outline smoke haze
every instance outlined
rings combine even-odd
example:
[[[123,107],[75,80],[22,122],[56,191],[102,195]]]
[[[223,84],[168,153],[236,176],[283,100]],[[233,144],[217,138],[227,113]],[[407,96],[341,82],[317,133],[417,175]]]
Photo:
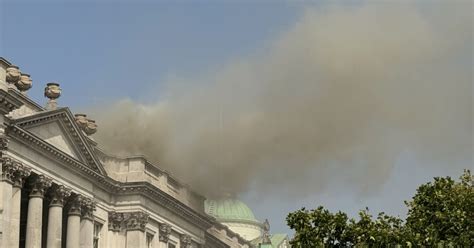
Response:
[[[443,163],[447,166],[458,161],[467,161],[466,167],[472,167],[473,142],[472,69],[472,5],[468,2],[455,4],[443,4],[421,8],[406,4],[373,4],[346,8],[333,6],[316,9],[308,7],[297,23],[270,42],[266,43],[259,53],[241,57],[196,77],[168,79],[157,103],[145,104],[123,99],[97,110],[99,130],[95,137],[107,151],[122,154],[143,154],[162,168],[171,172],[179,178],[207,196],[243,193],[251,187],[263,193],[269,190],[280,190],[289,195],[299,195],[322,190],[333,180],[344,180],[359,192],[367,192],[382,184],[390,174],[392,167],[400,153],[406,150],[412,151],[423,164]]]

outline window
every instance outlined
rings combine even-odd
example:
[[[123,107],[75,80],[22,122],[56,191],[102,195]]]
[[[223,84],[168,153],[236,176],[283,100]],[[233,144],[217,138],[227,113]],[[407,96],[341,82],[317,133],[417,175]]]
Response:
[[[168,248],[176,248],[176,245],[171,243],[168,243]]]
[[[102,224],[98,223],[99,222],[94,222],[94,229],[93,246],[95,248],[99,248],[100,233],[102,228]]]
[[[147,233],[146,236],[146,247],[149,248],[153,248],[153,234],[149,233]]]

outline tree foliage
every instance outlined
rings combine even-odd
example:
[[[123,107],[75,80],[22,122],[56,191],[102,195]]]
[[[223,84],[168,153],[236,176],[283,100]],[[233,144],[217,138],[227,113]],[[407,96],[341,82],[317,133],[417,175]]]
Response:
[[[360,211],[358,219],[348,218],[347,214],[341,212],[333,213],[321,206],[312,210],[303,209],[290,213],[287,217],[287,223],[295,232],[295,236],[290,242],[293,247],[307,248],[312,247],[436,247],[449,246],[472,247],[474,243],[474,177],[467,169],[457,182],[449,177],[439,178],[434,178],[435,181],[420,185],[411,201],[406,201],[408,212],[406,220],[380,213],[374,218],[367,208]]]

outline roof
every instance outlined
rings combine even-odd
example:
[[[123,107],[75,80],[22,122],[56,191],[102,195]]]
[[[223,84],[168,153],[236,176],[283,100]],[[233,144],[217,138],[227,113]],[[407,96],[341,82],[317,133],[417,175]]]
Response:
[[[262,247],[267,247],[274,248],[279,247],[287,238],[288,240],[288,235],[286,234],[273,234],[270,236],[271,244],[272,245],[261,244],[262,242],[262,237],[260,237],[251,241],[254,246],[264,248]]]
[[[284,240],[288,238],[287,234],[274,234],[272,236],[271,234],[271,239],[272,245],[273,243],[276,247],[277,246],[283,243]]]
[[[209,215],[215,217],[218,221],[223,222],[254,222],[259,223],[255,217],[251,209],[244,203],[238,200],[234,199],[226,198],[228,199],[210,200],[205,200],[205,212]]]

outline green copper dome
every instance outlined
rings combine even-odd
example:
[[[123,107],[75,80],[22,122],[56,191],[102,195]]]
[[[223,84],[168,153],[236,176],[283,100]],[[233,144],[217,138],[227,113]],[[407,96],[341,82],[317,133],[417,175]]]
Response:
[[[205,200],[205,210],[208,215],[215,217],[218,221],[223,222],[249,222],[258,223],[253,213],[249,207],[244,203],[238,200],[234,199],[222,199],[218,200]]]

